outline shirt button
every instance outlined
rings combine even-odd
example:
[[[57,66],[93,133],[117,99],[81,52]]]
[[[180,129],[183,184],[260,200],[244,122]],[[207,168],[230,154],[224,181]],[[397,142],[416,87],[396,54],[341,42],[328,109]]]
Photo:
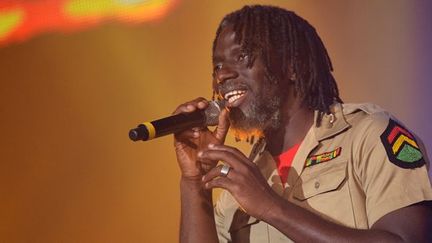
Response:
[[[318,189],[320,186],[320,184],[317,180],[315,183],[315,189]]]

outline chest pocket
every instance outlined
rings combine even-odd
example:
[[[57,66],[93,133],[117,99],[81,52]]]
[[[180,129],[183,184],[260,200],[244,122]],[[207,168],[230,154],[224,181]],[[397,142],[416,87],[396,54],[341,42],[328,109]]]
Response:
[[[337,160],[315,165],[305,168],[299,180],[294,188],[293,193],[294,198],[303,201],[318,195],[338,190],[342,185],[345,181],[347,176],[347,161],[342,158]]]

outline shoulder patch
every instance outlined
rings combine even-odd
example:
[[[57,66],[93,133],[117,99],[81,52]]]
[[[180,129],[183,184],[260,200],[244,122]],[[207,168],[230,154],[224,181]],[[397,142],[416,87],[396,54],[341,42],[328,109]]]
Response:
[[[382,133],[380,137],[383,145],[386,151],[388,157],[391,162],[396,165],[403,168],[415,168],[423,166],[425,163],[422,152],[420,150],[418,144],[415,139],[413,135],[406,129],[395,121],[390,119],[386,130]]]

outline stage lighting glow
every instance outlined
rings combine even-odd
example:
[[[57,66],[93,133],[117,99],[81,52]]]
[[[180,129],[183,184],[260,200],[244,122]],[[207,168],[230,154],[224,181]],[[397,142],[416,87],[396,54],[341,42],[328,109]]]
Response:
[[[12,42],[24,41],[40,33],[57,31],[66,32],[76,31],[95,26],[107,21],[117,21],[136,24],[160,19],[167,15],[173,8],[179,0],[35,0],[31,1],[21,0],[16,0],[12,1],[4,1],[0,2],[0,45],[3,46]]]
[[[23,11],[16,9],[17,10],[12,10],[6,11],[1,13],[0,18],[0,40],[6,38],[8,34],[12,32],[23,20]]]

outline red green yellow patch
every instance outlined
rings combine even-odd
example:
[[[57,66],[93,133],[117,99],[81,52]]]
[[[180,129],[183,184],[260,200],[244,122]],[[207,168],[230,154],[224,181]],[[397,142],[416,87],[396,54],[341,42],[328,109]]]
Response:
[[[341,152],[341,147],[338,147],[338,148],[332,151],[323,153],[318,155],[315,155],[310,157],[306,160],[305,167],[308,167],[317,164],[329,161],[339,156]]]
[[[415,168],[423,166],[425,163],[422,152],[420,150],[419,146],[414,137],[409,131],[395,121],[390,119],[388,125],[386,129],[380,137],[383,145],[385,148],[388,157],[391,162],[400,167],[405,168]]]

